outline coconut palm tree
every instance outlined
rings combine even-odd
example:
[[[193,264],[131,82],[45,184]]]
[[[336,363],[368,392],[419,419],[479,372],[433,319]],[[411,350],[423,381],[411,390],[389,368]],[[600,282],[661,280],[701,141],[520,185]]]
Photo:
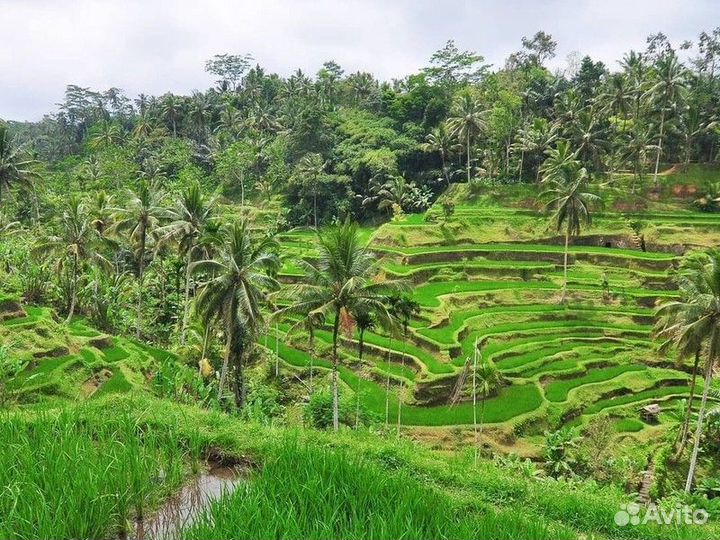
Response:
[[[317,206],[317,199],[320,179],[327,164],[320,154],[314,153],[307,153],[300,161],[297,166],[297,172],[305,183],[309,184],[313,195],[313,226],[317,229],[318,225]]]
[[[469,89],[460,93],[456,98],[451,109],[451,115],[447,122],[448,129],[450,136],[464,144],[466,152],[466,165],[467,181],[469,184],[471,177],[471,144],[474,139],[487,128],[487,120],[488,111],[482,109],[480,101],[473,94]]]
[[[551,219],[558,231],[565,229],[564,268],[564,276],[562,298],[560,302],[564,302],[567,294],[568,276],[568,260],[569,244],[571,236],[580,236],[582,227],[591,225],[591,206],[600,200],[597,195],[586,192],[588,176],[586,171],[575,158],[576,153],[571,153],[565,141],[560,141],[557,148],[542,166],[546,173],[542,181],[550,187],[540,196],[549,198],[546,209],[553,212]]]
[[[63,213],[59,235],[51,235],[46,238],[34,248],[34,252],[45,255],[50,254],[56,258],[58,271],[61,271],[69,266],[70,302],[66,322],[70,322],[75,312],[79,289],[80,273],[84,264],[90,260],[104,267],[110,266],[97,249],[100,243],[100,236],[91,221],[87,208],[77,196],[71,196]]]
[[[185,284],[183,317],[181,331],[181,344],[185,345],[189,320],[191,264],[198,253],[198,241],[205,226],[212,219],[216,204],[216,199],[204,196],[200,184],[196,181],[186,188],[176,199],[173,207],[168,212],[169,223],[157,229],[158,244],[161,245],[169,241],[177,242],[180,254],[185,259]]]
[[[401,362],[402,367],[404,368],[408,337],[409,324],[412,317],[420,313],[420,304],[406,296],[397,296],[390,299],[390,308],[395,319],[400,322],[403,332],[403,344]],[[400,432],[402,412],[402,394],[398,398],[398,407],[396,435],[400,437]],[[404,385],[401,381],[401,393]]]
[[[183,105],[180,98],[172,94],[168,94],[161,100],[161,114],[165,121],[171,124],[172,127],[173,137],[177,137],[177,124],[181,117],[183,110]]]
[[[445,124],[441,123],[430,131],[426,137],[426,141],[422,143],[421,148],[424,152],[431,153],[436,153],[440,156],[443,175],[448,187],[450,183],[450,176],[447,164],[447,159],[452,151],[453,143]]]
[[[23,148],[14,145],[7,125],[0,121],[0,208],[2,205],[2,200],[4,192],[8,192],[15,186],[23,188],[32,191],[34,184],[34,180],[39,179],[39,174],[33,169],[38,162],[27,155]]]
[[[138,285],[138,291],[136,321],[136,337],[140,338],[142,326],[142,317],[144,282],[146,259],[150,251],[148,247],[148,239],[153,240],[155,231],[168,214],[166,209],[163,205],[165,194],[155,185],[141,179],[137,191],[127,190],[125,195],[126,207],[113,208],[115,215],[113,229],[116,233],[126,235],[134,249],[138,267],[137,275]]]
[[[233,223],[222,231],[223,242],[216,257],[195,262],[191,266],[193,274],[210,276],[207,282],[203,284],[196,301],[196,310],[208,325],[216,320],[222,325],[226,340],[224,361],[221,370],[218,392],[221,401],[228,372],[231,367],[234,375],[234,390],[237,407],[242,408],[245,401],[244,364],[260,329],[264,328],[263,307],[266,301],[268,292],[277,289],[278,283],[271,275],[277,271],[280,263],[276,254],[277,242],[272,236],[253,237],[246,221]]]
[[[658,184],[658,173],[660,157],[662,153],[662,147],[665,130],[665,125],[667,114],[677,107],[684,97],[686,90],[686,73],[674,52],[661,56],[656,65],[657,80],[650,87],[647,91],[648,96],[660,110],[660,121],[654,174],[653,178],[656,188]]]
[[[373,329],[375,325],[374,316],[372,313],[365,311],[359,311],[352,314],[353,319],[358,333],[358,359],[361,366],[362,362],[364,350],[364,340],[365,332]],[[359,424],[360,394],[360,382],[361,378],[358,375],[358,384],[356,390],[356,400],[355,423],[355,427],[357,428]]]
[[[473,352],[473,373],[472,384],[473,406],[473,419],[475,435],[475,463],[476,465],[479,453],[480,440],[484,419],[485,405],[485,401],[488,395],[493,392],[500,382],[500,377],[499,372],[493,363],[488,360],[483,360],[482,353],[482,347],[484,343],[478,343],[477,338]],[[477,397],[479,392],[481,399],[481,407],[479,423],[477,416]]]
[[[295,314],[321,321],[332,321],[332,381],[333,403],[333,426],[335,431],[339,430],[338,337],[341,319],[354,311],[373,312],[379,324],[390,325],[390,315],[386,306],[386,297],[403,287],[403,282],[378,279],[378,261],[362,242],[357,225],[346,220],[344,224],[331,227],[318,235],[317,244],[319,255],[317,262],[300,261],[307,277],[307,283],[296,285],[287,292],[292,299],[292,306],[279,310],[278,315]]]
[[[671,340],[681,356],[693,354],[699,350],[706,351],[703,392],[694,436],[693,447],[685,488],[686,493],[691,490],[697,465],[704,420],[707,408],[707,400],[712,382],[713,372],[720,356],[720,250],[710,250],[704,253],[691,255],[684,262],[679,279],[680,300],[667,303],[658,310],[657,315],[660,320],[661,336]]]

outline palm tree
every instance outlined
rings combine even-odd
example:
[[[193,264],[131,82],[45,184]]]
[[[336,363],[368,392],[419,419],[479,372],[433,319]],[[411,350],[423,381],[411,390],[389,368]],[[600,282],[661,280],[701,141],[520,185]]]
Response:
[[[473,375],[472,384],[473,406],[473,419],[475,435],[475,464],[477,464],[481,436],[484,418],[485,405],[485,401],[488,395],[496,388],[499,383],[500,379],[499,373],[495,365],[488,361],[483,360],[481,347],[484,346],[484,342],[479,344],[477,338],[473,352]],[[481,398],[481,408],[479,424],[477,417],[477,396],[479,391]]]
[[[487,128],[487,124],[486,119],[488,111],[482,110],[480,101],[468,90],[459,94],[456,98],[451,109],[451,117],[447,120],[449,134],[456,139],[464,144],[466,148],[466,158],[467,182],[470,183],[471,173],[471,141]]]
[[[3,193],[8,192],[15,186],[21,187],[32,191],[35,179],[39,179],[39,175],[33,168],[38,162],[27,155],[23,148],[14,146],[9,130],[8,126],[0,121],[0,208],[2,204]]]
[[[228,371],[232,366],[234,376],[234,390],[237,407],[242,408],[245,402],[244,363],[260,329],[265,326],[262,309],[267,297],[267,292],[278,288],[278,282],[270,275],[277,271],[280,263],[276,254],[277,242],[272,236],[253,237],[246,221],[234,223],[223,230],[223,242],[216,258],[202,260],[192,264],[192,274],[211,275],[210,279],[204,284],[196,301],[197,311],[207,324],[217,321],[222,324],[226,341],[225,356],[221,370],[218,393],[221,400]]]
[[[564,272],[563,290],[561,302],[564,302],[567,294],[568,276],[568,260],[569,244],[571,236],[579,236],[582,227],[591,225],[591,205],[599,200],[598,196],[584,191],[586,187],[588,178],[587,172],[574,157],[577,154],[569,152],[569,145],[563,140],[542,166],[546,173],[542,182],[551,186],[540,196],[551,198],[545,208],[553,211],[552,221],[559,231],[565,227]]]
[[[97,250],[101,238],[92,223],[86,207],[77,196],[71,196],[62,215],[62,224],[59,235],[50,235],[34,248],[34,252],[42,254],[51,254],[57,259],[59,272],[69,263],[70,283],[70,302],[66,322],[69,323],[72,319],[76,308],[81,268],[86,261],[93,261],[105,267],[110,265]]]
[[[295,302],[290,306],[280,310],[279,314],[297,314],[317,320],[325,321],[331,319],[333,325],[332,344],[333,427],[336,432],[339,428],[338,350],[338,335],[341,318],[346,314],[362,311],[373,312],[379,323],[384,325],[391,320],[385,302],[388,295],[402,287],[401,282],[377,279],[378,260],[362,243],[357,225],[348,221],[343,224],[331,227],[322,233],[318,233],[318,248],[319,256],[317,262],[300,261],[308,279],[307,283],[296,285],[289,293]]]
[[[167,215],[167,210],[163,207],[164,193],[154,184],[141,180],[137,191],[127,190],[125,198],[127,202],[125,207],[115,209],[115,222],[113,227],[116,232],[127,235],[135,250],[135,254],[138,265],[138,290],[136,324],[136,337],[140,339],[142,325],[143,290],[146,261],[148,251],[148,239],[153,237],[155,230]]]
[[[365,332],[374,328],[375,323],[373,314],[366,311],[359,311],[352,314],[358,333],[358,354],[359,364],[362,365],[363,354],[364,350],[364,340]],[[360,394],[360,382],[361,378],[358,375],[358,384],[356,390],[356,401],[355,422],[355,426],[357,429],[359,422]]]
[[[450,183],[449,171],[446,163],[447,159],[451,152],[453,144],[445,125],[441,124],[432,129],[426,137],[426,142],[421,145],[421,149],[425,152],[432,153],[437,152],[440,157],[443,175],[448,186]]]
[[[214,197],[209,199],[203,195],[200,185],[197,181],[186,188],[176,200],[173,208],[169,211],[168,216],[170,223],[157,229],[158,243],[162,244],[171,240],[178,243],[180,254],[185,260],[185,284],[183,317],[181,331],[181,344],[185,345],[189,320],[191,264],[197,255],[198,241],[207,223],[212,219],[216,201]]]
[[[318,226],[317,205],[317,201],[319,182],[320,178],[323,173],[327,163],[320,154],[314,153],[310,153],[303,156],[297,166],[297,171],[303,181],[309,184],[313,195],[313,224],[316,230]]]
[[[664,134],[666,115],[683,99],[686,88],[686,78],[684,69],[675,54],[664,54],[658,61],[656,66],[657,78],[656,82],[648,89],[647,94],[660,110],[660,122],[654,174],[654,181],[656,188],[658,185],[658,172]]]
[[[707,351],[704,369],[704,385],[694,438],[693,447],[685,488],[686,493],[691,491],[696,469],[707,404],[708,395],[712,383],[713,371],[720,355],[720,250],[710,250],[705,253],[691,255],[685,260],[679,279],[680,289],[680,300],[667,303],[656,312],[660,320],[660,335],[673,341],[681,357],[702,350]]]
[[[168,122],[172,125],[173,137],[177,137],[177,123],[181,116],[183,107],[180,98],[172,94],[167,94],[163,99],[161,103],[161,114],[167,123]]]
[[[396,319],[400,322],[403,332],[403,344],[401,364],[404,369],[408,337],[409,323],[412,317],[420,313],[420,305],[408,296],[392,297],[390,302],[392,313]],[[396,433],[399,438],[400,432],[402,409],[402,394],[398,398],[398,404],[397,427]],[[401,394],[404,387],[403,381],[401,383]]]

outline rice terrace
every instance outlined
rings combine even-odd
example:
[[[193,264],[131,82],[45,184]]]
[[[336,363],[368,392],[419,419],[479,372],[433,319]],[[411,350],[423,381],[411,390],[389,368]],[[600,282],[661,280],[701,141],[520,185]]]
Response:
[[[566,538],[709,539],[720,536],[720,243],[720,29],[634,37],[617,57],[570,54],[562,61],[563,43],[544,30],[531,34],[493,63],[452,41],[391,77],[329,60],[308,71],[262,66],[262,54],[212,54],[185,83],[206,89],[141,93],[139,73],[117,78],[132,91],[70,83],[56,105],[42,103],[42,115],[26,111],[18,93],[0,94],[0,226],[0,539],[308,539],[562,539]],[[358,16],[382,15],[387,8],[352,6]],[[3,9],[11,22],[24,16],[18,2]],[[117,28],[89,2],[87,16]]]

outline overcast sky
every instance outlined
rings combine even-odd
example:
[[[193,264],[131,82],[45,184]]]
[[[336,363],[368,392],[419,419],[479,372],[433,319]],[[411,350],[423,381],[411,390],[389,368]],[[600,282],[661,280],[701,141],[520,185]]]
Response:
[[[385,80],[405,76],[426,65],[430,55],[448,39],[455,39],[459,48],[477,51],[497,67],[511,51],[518,50],[521,37],[541,29],[552,34],[559,44],[555,67],[563,67],[567,54],[575,50],[615,66],[615,61],[631,48],[643,49],[646,35],[662,30],[675,43],[696,38],[699,32],[720,25],[720,0],[444,0],[282,0],[0,0],[0,119],[35,120],[55,109],[69,83],[100,89],[118,86],[134,97],[137,93],[160,94],[169,91],[184,93],[208,87],[213,80],[203,69],[205,60],[218,53],[251,53],[266,69],[286,75],[299,67],[314,74],[324,60],[335,59],[347,72],[366,70]]]

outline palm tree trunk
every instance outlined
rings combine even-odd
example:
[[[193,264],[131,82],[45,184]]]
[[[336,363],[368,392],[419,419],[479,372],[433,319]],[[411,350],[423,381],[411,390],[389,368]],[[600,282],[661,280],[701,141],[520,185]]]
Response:
[[[525,149],[521,150],[521,154],[519,168],[519,175],[518,179],[521,183],[522,181],[522,177],[524,160],[524,156],[525,152],[524,150]]]
[[[71,302],[68,315],[66,320],[66,324],[70,323],[74,314],[76,304],[77,294],[77,284],[78,262],[78,257],[76,253],[73,256],[72,278],[71,287]]]
[[[563,288],[561,302],[565,301],[567,293],[568,279],[568,255],[569,249],[570,231],[567,229],[565,237],[564,260],[564,275]]]
[[[677,461],[684,451],[688,441],[689,427],[692,411],[692,406],[695,394],[698,369],[700,360],[700,349],[698,349],[695,354],[695,359],[690,389],[690,393],[683,423],[680,435],[680,440],[673,459]]]
[[[279,345],[278,324],[276,320],[275,327],[275,377],[278,378],[279,376]]]
[[[356,399],[355,422],[355,428],[357,429],[359,422],[360,398],[360,376],[358,376],[358,380],[356,390]],[[364,345],[364,330],[360,330],[359,335],[358,347],[359,349],[359,359],[360,365],[362,362],[363,351]]]
[[[143,305],[142,298],[143,294],[144,272],[144,259],[146,243],[146,232],[143,225],[141,234],[139,256],[138,287],[138,291],[136,321],[136,338],[140,340],[142,321],[142,309]]]
[[[339,400],[338,377],[338,365],[337,344],[340,319],[340,310],[336,309],[335,318],[333,326],[333,340],[332,363],[332,381],[333,403],[333,428],[335,432],[339,431]]]
[[[313,195],[314,213],[314,227],[316,230],[318,225],[317,218],[317,187],[318,186],[314,185]]]
[[[470,183],[470,161],[471,163],[470,154],[470,133],[468,129],[467,136],[466,144],[467,148],[467,182]]]
[[[398,394],[398,404],[397,423],[397,427],[396,434],[399,439],[400,436],[401,425],[402,407],[402,402],[403,398],[402,393],[404,389],[404,378],[401,378]],[[407,324],[405,324],[403,345],[401,361],[401,365],[404,369],[405,363],[405,358],[407,343]]]
[[[390,385],[390,373],[389,369],[391,356],[392,340],[392,331],[390,334],[389,345],[387,354],[387,358],[388,368],[386,380],[386,390],[385,413],[385,430],[387,431],[389,427],[389,407]]]
[[[478,341],[476,337],[473,352],[473,369],[472,388],[473,410],[474,447],[474,463],[477,467],[479,443],[479,435],[477,417],[477,410],[476,406],[477,402],[476,383],[477,357],[477,349]]]
[[[444,151],[440,150],[441,164],[443,172],[444,177],[446,181],[447,186],[448,188],[450,184],[450,180],[449,175],[447,169]]]
[[[695,473],[700,445],[700,441],[702,433],[708,395],[712,381],[713,367],[715,356],[712,351],[708,358],[708,364],[706,368],[703,391],[700,408],[698,415],[697,425],[694,437],[694,443],[693,450],[689,466],[688,474],[685,486],[685,492],[690,493]]]
[[[190,299],[189,297],[190,281],[191,249],[189,249],[186,258],[186,263],[184,301],[184,309],[181,336],[181,345],[186,345],[187,332],[189,321],[189,307]]]
[[[658,147],[656,155],[656,158],[654,174],[654,182],[656,189],[659,185],[658,180],[658,173],[660,156],[662,151],[662,144],[664,127],[665,113],[664,107],[661,113],[660,133],[659,131]]]
[[[226,346],[225,357],[221,369],[218,391],[218,399],[222,404],[224,386],[226,379],[232,351],[233,341],[233,335],[232,322],[229,323],[226,328],[227,337],[226,338]]]

